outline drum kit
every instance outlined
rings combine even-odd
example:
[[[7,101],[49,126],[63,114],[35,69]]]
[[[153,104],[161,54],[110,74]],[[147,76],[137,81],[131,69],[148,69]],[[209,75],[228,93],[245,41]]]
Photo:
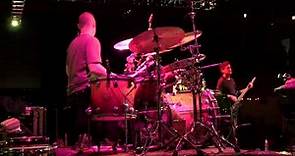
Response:
[[[155,27],[143,32],[136,36],[119,42],[113,47],[118,50],[127,50],[131,51],[131,55],[126,58],[125,75],[112,75],[102,79],[95,79],[92,83],[91,87],[92,93],[92,104],[96,113],[100,119],[105,121],[122,120],[126,121],[125,131],[128,131],[127,126],[127,120],[132,119],[139,120],[146,119],[145,124],[150,124],[154,126],[145,125],[145,136],[140,136],[145,141],[143,151],[147,151],[147,146],[151,144],[151,140],[160,143],[160,147],[169,146],[173,142],[177,142],[174,152],[175,155],[185,141],[200,153],[199,145],[205,142],[198,140],[196,136],[199,128],[205,129],[205,133],[209,135],[218,149],[222,151],[226,144],[239,151],[238,146],[231,143],[219,135],[216,129],[218,127],[217,118],[220,114],[218,104],[213,91],[206,88],[202,70],[211,67],[219,66],[215,64],[202,67],[199,64],[207,57],[200,53],[197,39],[202,35],[202,31],[195,29],[194,18],[195,14],[192,10],[190,13],[193,25],[193,31],[185,33],[183,29],[176,27]],[[189,50],[192,55],[192,57],[176,61],[170,64],[163,66],[160,65],[160,54],[167,53],[176,48],[181,48],[181,50]],[[170,125],[175,121],[183,121],[184,127],[183,133],[178,132],[178,129]],[[164,144],[164,137],[166,131],[174,137]],[[196,43],[187,46],[192,40]],[[127,145],[127,132],[125,142]],[[167,88],[172,88],[170,92]]]

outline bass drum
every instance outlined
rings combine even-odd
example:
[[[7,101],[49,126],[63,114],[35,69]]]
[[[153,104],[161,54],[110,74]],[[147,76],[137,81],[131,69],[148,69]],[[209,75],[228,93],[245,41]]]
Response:
[[[194,121],[193,104],[193,97],[191,92],[187,92],[185,93],[177,93],[176,95],[168,94],[164,94],[163,99],[164,97],[165,104],[166,102],[169,106],[172,112],[172,118],[173,122],[181,121],[185,121],[185,132],[187,132],[191,127]],[[202,122],[206,124],[210,124],[212,123],[216,128],[218,123],[217,119],[220,113],[217,101],[214,96],[214,92],[209,89],[205,89],[207,90],[202,91],[201,95],[202,113]],[[199,120],[199,116],[200,117],[198,113],[200,112],[199,105],[197,105],[197,116]]]
[[[165,94],[165,99],[168,103],[172,112],[172,119],[173,127],[182,135],[183,135],[191,130],[192,126],[194,126],[193,98],[192,93],[179,93],[175,95]],[[197,114],[198,120],[200,117],[200,111],[201,113],[202,122],[204,125],[217,130],[219,126],[219,114],[220,114],[218,105],[216,100],[214,96],[214,92],[209,89],[205,89],[207,90],[202,91],[200,95],[202,108],[201,112],[199,105],[197,105]],[[207,128],[198,124],[194,127],[194,131],[187,136],[189,140],[195,144],[199,145],[203,145],[210,140],[211,135]]]

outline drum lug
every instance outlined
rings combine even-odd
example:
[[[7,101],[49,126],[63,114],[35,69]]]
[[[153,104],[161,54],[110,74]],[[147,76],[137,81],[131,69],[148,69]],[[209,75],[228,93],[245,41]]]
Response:
[[[116,82],[115,80],[113,84],[114,88],[116,88],[118,87],[118,84],[117,79]]]
[[[100,107],[96,107],[94,111],[94,113],[97,113],[95,114],[100,113],[101,109]]]
[[[114,114],[119,114],[119,107],[118,106],[114,106],[113,109]]]
[[[100,82],[98,80],[95,84],[96,87],[99,87],[100,86]]]

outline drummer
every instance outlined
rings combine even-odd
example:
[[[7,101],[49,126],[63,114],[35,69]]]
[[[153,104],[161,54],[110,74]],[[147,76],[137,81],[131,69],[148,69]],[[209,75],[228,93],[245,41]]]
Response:
[[[68,77],[68,88],[67,106],[66,106],[68,113],[66,117],[68,119],[64,122],[68,124],[65,128],[67,129],[66,132],[68,136],[68,141],[69,145],[74,145],[78,138],[79,134],[86,133],[87,131],[87,116],[85,110],[89,107],[90,101],[90,83],[88,77],[89,73],[93,73],[99,76],[106,76],[107,74],[106,68],[102,65],[101,52],[101,45],[99,40],[95,37],[96,31],[96,22],[94,16],[89,12],[83,12],[79,17],[78,25],[79,33],[72,41],[68,47],[67,51],[66,66],[66,73]]]

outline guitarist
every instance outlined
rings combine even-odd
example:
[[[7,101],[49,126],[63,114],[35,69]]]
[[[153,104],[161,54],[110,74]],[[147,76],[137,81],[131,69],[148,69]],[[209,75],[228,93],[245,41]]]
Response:
[[[216,96],[225,95],[221,97],[227,98],[222,102],[227,101],[228,101],[226,105],[227,108],[224,108],[225,103],[219,103],[219,107],[221,107],[221,109],[226,109],[224,110],[220,110],[224,113],[225,112],[231,115],[231,126],[235,144],[238,148],[238,142],[236,134],[236,128],[238,127],[237,122],[237,116],[238,108],[240,101],[249,89],[253,88],[253,84],[256,78],[254,77],[250,83],[244,89],[238,90],[236,86],[235,80],[231,77],[232,75],[232,70],[231,65],[229,61],[224,61],[223,63],[219,65],[220,73],[221,71],[221,76],[218,81],[217,84],[216,90],[218,91],[219,95]],[[239,150],[234,150],[237,151]]]
[[[219,65],[220,73],[221,71],[221,76],[218,80],[216,88],[216,90],[227,98],[231,105],[238,102],[238,96],[242,93],[244,93],[250,89],[253,88],[253,83],[252,81],[248,84],[246,88],[239,90],[237,89],[235,81],[231,76],[232,76],[232,70],[231,65],[229,61],[225,61]]]

